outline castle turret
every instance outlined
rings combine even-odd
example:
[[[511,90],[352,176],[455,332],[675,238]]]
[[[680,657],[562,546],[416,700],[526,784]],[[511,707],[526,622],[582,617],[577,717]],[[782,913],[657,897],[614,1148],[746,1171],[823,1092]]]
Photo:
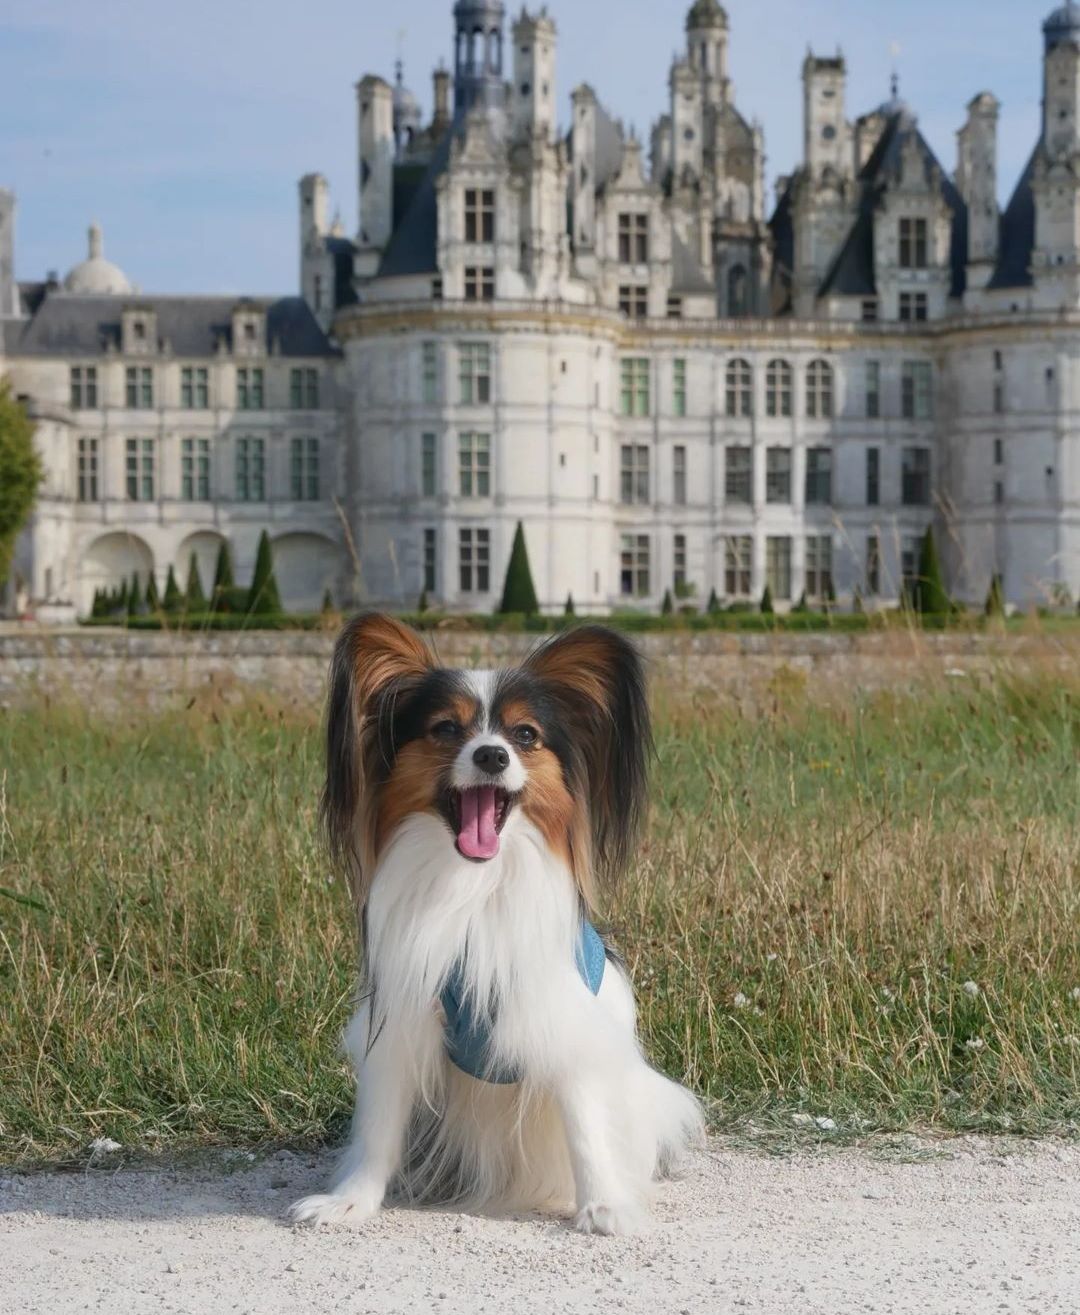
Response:
[[[14,193],[5,189],[0,189],[0,318],[18,315],[18,291],[14,273],[14,231],[16,202]]]
[[[514,53],[514,82],[512,90],[512,120],[514,137],[518,139],[540,136],[549,141],[553,139],[556,125],[556,28],[545,7],[535,17],[523,10],[513,29]]]
[[[687,52],[688,63],[697,71],[703,83],[706,101],[711,104],[724,104],[731,98],[727,74],[728,20],[726,12],[718,0],[696,0],[686,18]]]
[[[505,87],[503,73],[503,39],[504,5],[502,0],[457,0],[454,10],[455,34],[455,113],[459,115],[477,107],[500,108],[505,104]]]
[[[1044,24],[1044,98],[1043,131],[1031,182],[1035,205],[1035,239],[1032,262],[1038,298],[1047,304],[1075,306],[1080,299],[1080,189],[1075,172],[1080,161],[1080,5],[1071,0],[1050,15]]]
[[[379,254],[389,240],[392,228],[393,167],[395,154],[393,89],[382,78],[367,76],[358,84],[359,142],[359,221],[357,274],[361,277],[371,276],[377,267]]]
[[[967,121],[958,134],[957,187],[968,208],[968,262],[967,285],[970,290],[985,288],[991,276],[998,257],[999,239],[999,217],[996,168],[999,103],[993,95],[984,91],[969,103]]]

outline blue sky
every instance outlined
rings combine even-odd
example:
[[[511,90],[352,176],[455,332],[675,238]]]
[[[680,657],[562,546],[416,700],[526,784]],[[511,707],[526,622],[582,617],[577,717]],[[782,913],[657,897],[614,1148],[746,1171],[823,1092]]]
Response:
[[[158,0],[5,0],[0,9],[0,183],[19,193],[16,269],[24,280],[67,269],[84,254],[86,224],[95,217],[104,227],[107,254],[148,292],[293,292],[297,283],[296,182],[308,170],[326,173],[347,231],[356,227],[355,82],[367,71],[390,77],[400,42],[408,83],[428,110],[431,68],[451,53],[451,0],[352,0],[300,5],[282,0],[192,0],[166,6]],[[988,88],[1002,101],[998,171],[1003,198],[1011,191],[1037,136],[1041,90],[1041,22],[1051,3],[1029,7],[1010,0],[726,0],[731,23],[730,69],[740,110],[764,123],[769,183],[796,163],[801,150],[801,62],[808,46],[825,55],[841,46],[848,61],[849,118],[886,99],[895,43],[903,97],[915,108],[924,133],[948,171],[955,166],[955,134],[971,96]],[[571,88],[589,80],[609,109],[644,134],[665,105],[669,59],[682,44],[686,0],[547,0],[559,29],[559,102],[566,119]]]

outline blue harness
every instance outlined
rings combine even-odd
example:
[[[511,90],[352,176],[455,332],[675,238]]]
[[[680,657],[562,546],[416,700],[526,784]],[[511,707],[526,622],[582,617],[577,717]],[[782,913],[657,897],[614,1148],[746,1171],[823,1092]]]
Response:
[[[453,966],[439,998],[446,1017],[444,1036],[448,1056],[459,1069],[476,1079],[499,1084],[511,1084],[520,1081],[522,1075],[508,1067],[498,1068],[491,1066],[488,1056],[490,1029],[485,1020],[477,1019],[472,1003],[464,999],[463,963],[459,960]],[[582,979],[594,996],[598,994],[605,972],[606,952],[602,939],[590,923],[583,920],[576,955],[576,963]]]

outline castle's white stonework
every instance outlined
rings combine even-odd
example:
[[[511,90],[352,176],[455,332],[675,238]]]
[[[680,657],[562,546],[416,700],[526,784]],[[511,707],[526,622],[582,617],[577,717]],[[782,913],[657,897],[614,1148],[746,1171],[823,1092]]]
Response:
[[[421,592],[452,609],[488,609],[498,598],[516,524],[523,522],[538,595],[546,608],[656,607],[667,588],[685,596],[758,599],[767,582],[777,602],[860,594],[868,606],[897,599],[927,526],[934,524],[953,592],[980,603],[997,571],[1011,603],[1061,602],[1080,593],[1080,9],[1072,0],[1045,21],[1045,112],[1041,137],[1004,213],[997,209],[997,101],[986,91],[970,100],[953,176],[943,170],[899,96],[850,122],[842,56],[804,60],[804,154],[767,217],[762,129],[737,110],[729,70],[729,19],[717,0],[696,0],[686,19],[686,52],[669,71],[670,107],[643,144],[610,117],[589,85],[572,92],[569,132],[558,130],[556,23],[546,10],[506,23],[502,0],[456,0],[454,72],[436,71],[430,123],[403,84],[368,75],[358,83],[359,227],[353,239],[331,222],[326,180],[314,173],[300,181],[301,298],[273,302],[138,296],[91,231],[90,257],[59,285],[15,284],[11,267],[12,198],[0,200],[0,311],[5,315],[2,365],[36,416],[49,479],[19,562],[31,599],[85,609],[95,588],[138,570],[184,572],[192,548],[209,562],[221,537],[232,539],[243,571],[263,525],[270,527],[286,603],[311,608],[328,586],[340,602],[413,606]]]

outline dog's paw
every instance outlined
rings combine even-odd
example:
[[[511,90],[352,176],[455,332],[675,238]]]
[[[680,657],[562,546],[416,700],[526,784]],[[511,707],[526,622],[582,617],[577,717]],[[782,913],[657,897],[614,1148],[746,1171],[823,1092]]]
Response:
[[[606,1236],[627,1235],[639,1231],[643,1224],[643,1215],[639,1208],[630,1204],[612,1206],[599,1202],[589,1202],[579,1210],[574,1220],[574,1226],[579,1232]]]
[[[317,1227],[323,1225],[346,1224],[355,1226],[373,1217],[378,1211],[381,1201],[375,1200],[373,1194],[316,1194],[304,1198],[294,1203],[290,1208],[288,1214],[291,1224]]]

